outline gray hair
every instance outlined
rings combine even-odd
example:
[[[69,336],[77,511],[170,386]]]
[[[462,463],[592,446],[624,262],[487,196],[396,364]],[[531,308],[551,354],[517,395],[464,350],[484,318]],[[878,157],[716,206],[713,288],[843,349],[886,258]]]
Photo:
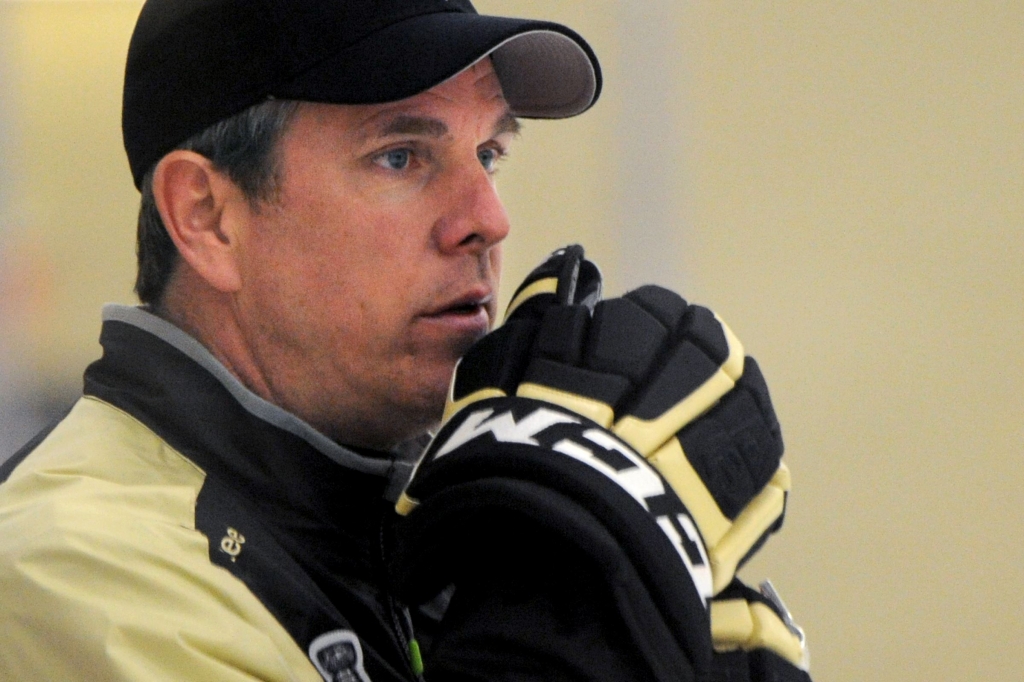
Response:
[[[255,211],[262,202],[272,200],[276,195],[280,182],[277,153],[278,143],[298,108],[299,102],[270,100],[251,107],[213,125],[182,143],[177,149],[190,150],[207,157],[216,169],[225,173],[239,188]],[[153,168],[143,177],[137,232],[137,248],[138,270],[134,290],[143,304],[159,305],[168,282],[178,263],[179,255],[160,217],[153,195]]]

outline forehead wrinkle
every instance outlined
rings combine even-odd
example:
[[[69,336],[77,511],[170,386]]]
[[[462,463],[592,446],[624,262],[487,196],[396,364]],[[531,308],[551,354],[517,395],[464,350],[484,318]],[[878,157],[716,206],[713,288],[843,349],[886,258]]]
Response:
[[[485,85],[482,81],[491,80],[496,88],[500,91],[501,89],[500,81],[493,67],[493,63],[489,55],[468,67],[467,71],[478,72],[473,84],[476,88]]]
[[[480,72],[473,84],[474,88],[481,91],[492,90],[490,96],[484,95],[485,98],[498,102],[503,106],[504,110],[493,128],[493,136],[510,133],[517,136],[521,131],[521,125],[505,99],[501,83],[493,67],[491,59],[488,57],[477,62],[470,67],[471,70]]]

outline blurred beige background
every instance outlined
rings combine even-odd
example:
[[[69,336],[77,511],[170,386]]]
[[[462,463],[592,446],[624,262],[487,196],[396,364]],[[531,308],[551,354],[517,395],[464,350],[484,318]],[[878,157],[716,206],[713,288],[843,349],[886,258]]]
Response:
[[[1024,639],[1024,464],[1024,2],[676,2],[477,0],[480,10],[563,20],[589,38],[605,64],[605,95],[592,112],[569,122],[529,122],[499,180],[515,225],[507,256],[506,294],[545,252],[570,241],[581,241],[605,272],[609,294],[651,280],[717,309],[763,365],[783,424],[795,483],[786,527],[743,572],[752,583],[770,575],[810,636],[815,680],[1021,680],[1020,644]],[[98,355],[99,308],[106,301],[132,302],[135,193],[121,149],[119,123],[120,74],[137,2],[0,2],[0,407],[0,459],[41,420],[74,397],[83,365]]]

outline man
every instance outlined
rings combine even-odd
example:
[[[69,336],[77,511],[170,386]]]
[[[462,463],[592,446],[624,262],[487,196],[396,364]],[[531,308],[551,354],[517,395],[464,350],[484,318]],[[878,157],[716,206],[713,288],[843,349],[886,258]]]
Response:
[[[597,60],[583,38],[556,24],[478,16],[467,1],[147,0],[133,35],[125,78],[123,132],[133,176],[143,196],[139,222],[139,308],[109,307],[104,311],[103,358],[86,371],[84,397],[59,424],[41,434],[0,469],[0,670],[4,679],[389,680],[552,679],[678,679],[710,676],[712,653],[705,600],[683,571],[685,595],[673,609],[691,624],[681,647],[645,638],[622,612],[642,608],[611,597],[603,563],[542,525],[486,512],[502,537],[452,567],[409,558],[441,540],[392,514],[428,432],[440,419],[456,365],[469,350],[463,381],[488,383],[477,344],[495,323],[501,243],[510,230],[492,175],[518,131],[517,116],[557,118],[581,113],[595,102],[602,84]],[[552,301],[526,286],[517,320],[558,310],[595,312],[597,276],[579,251],[568,250],[549,261],[579,291]],[[717,665],[718,675],[755,675],[754,658],[737,649],[742,664]],[[426,509],[410,514],[412,486],[400,511],[418,523],[432,518]],[[532,354],[532,342],[506,345],[520,360]],[[465,575],[473,566],[493,571],[494,581]]]

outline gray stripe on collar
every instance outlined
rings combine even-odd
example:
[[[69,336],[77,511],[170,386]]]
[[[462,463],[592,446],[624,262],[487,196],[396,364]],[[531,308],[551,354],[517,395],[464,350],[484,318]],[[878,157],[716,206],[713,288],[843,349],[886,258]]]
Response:
[[[232,374],[198,341],[174,325],[139,307],[111,304],[103,306],[103,320],[120,322],[134,326],[157,337],[176,348],[198,364],[218,380],[245,409],[258,418],[302,439],[340,465],[364,473],[399,478],[409,475],[404,470],[409,468],[402,463],[375,459],[360,455],[336,443],[295,415],[263,399],[247,388]]]

